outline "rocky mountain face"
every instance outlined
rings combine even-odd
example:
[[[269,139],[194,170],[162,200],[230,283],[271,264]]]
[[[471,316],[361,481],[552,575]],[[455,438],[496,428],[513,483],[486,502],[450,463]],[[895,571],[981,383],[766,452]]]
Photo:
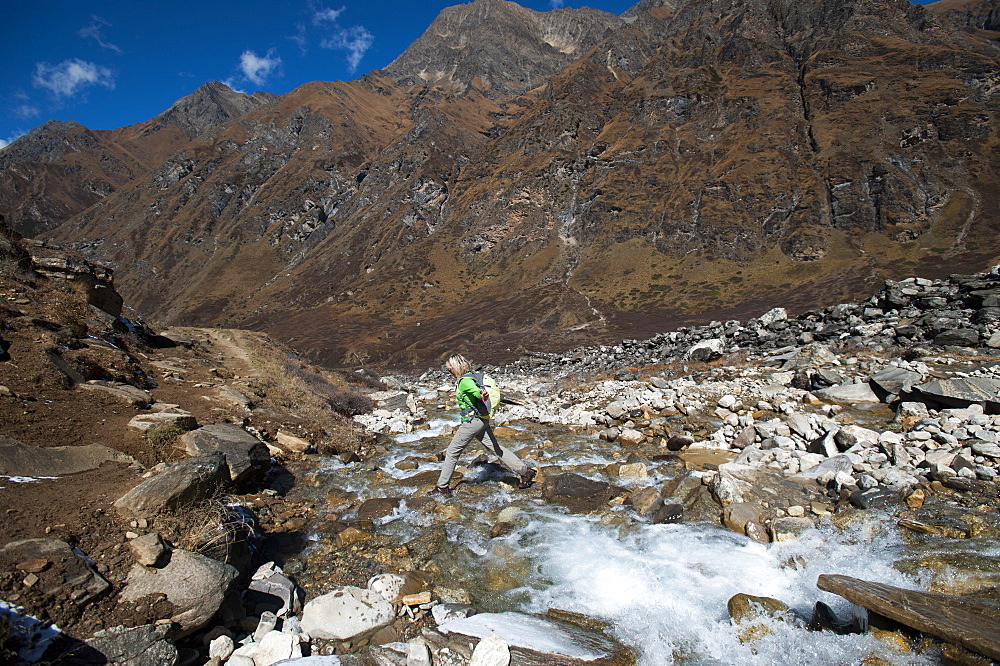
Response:
[[[326,363],[384,362],[404,366],[458,348],[499,362],[527,348],[563,348],[625,334],[631,337],[699,318],[744,318],[779,303],[801,311],[872,292],[887,277],[973,272],[996,262],[997,112],[1000,58],[991,42],[904,0],[775,3],[756,0],[643,1],[619,18],[585,9],[538,13],[501,0],[479,0],[444,11],[424,35],[387,68],[349,83],[309,83],[277,99],[234,97],[216,85],[199,99],[178,104],[150,124],[202,134],[176,142],[169,156],[87,204],[49,235],[115,267],[119,289],[141,310],[169,323],[240,325],[265,330]],[[26,195],[3,182],[3,212],[17,224]],[[191,115],[215,119],[204,124],[178,121]],[[76,159],[101,153],[88,147]]]
[[[273,104],[276,96],[260,92],[250,96],[235,92],[219,82],[210,82],[178,101],[168,110],[147,122],[114,130],[90,130],[75,122],[48,121],[0,152],[0,207],[12,228],[19,233],[33,235],[53,228],[113,193],[123,186],[147,174],[188,140],[198,137],[217,125],[239,117],[252,110]]]
[[[521,94],[540,85],[566,65],[579,58],[604,38],[607,32],[623,24],[615,15],[588,8],[574,9],[567,8],[544,13],[536,12],[506,0],[476,0],[472,3],[445,8],[422,37],[385,68],[385,73],[398,79],[400,83],[442,86],[456,92],[463,92],[473,85],[491,92],[495,98]]]

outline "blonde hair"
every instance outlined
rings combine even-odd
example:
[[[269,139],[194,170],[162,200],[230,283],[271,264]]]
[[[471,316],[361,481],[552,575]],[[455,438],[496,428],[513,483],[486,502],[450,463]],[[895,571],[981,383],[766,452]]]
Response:
[[[472,365],[470,361],[463,356],[457,354],[449,357],[445,364],[445,367],[455,372],[460,376],[472,371]]]

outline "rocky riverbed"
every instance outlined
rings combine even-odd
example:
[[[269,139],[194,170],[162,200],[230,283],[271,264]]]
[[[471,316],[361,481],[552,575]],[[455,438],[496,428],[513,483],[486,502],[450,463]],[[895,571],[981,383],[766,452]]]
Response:
[[[3,440],[3,463],[36,474],[38,487],[86,498],[87,521],[60,523],[35,506],[11,470],[2,488],[28,523],[7,523],[0,564],[8,654],[30,661],[55,644],[83,663],[159,664],[208,663],[264,666],[290,659],[306,664],[471,664],[853,663],[930,664],[991,654],[990,639],[955,631],[955,623],[892,625],[893,589],[932,591],[989,619],[1000,577],[997,481],[1000,435],[997,319],[1000,272],[893,283],[867,301],[791,317],[779,308],[748,322],[713,322],[618,345],[527,357],[507,367],[489,368],[510,400],[496,420],[497,435],[539,469],[534,487],[518,492],[515,478],[486,457],[468,451],[450,500],[427,498],[455,423],[450,380],[436,369],[418,377],[357,375],[354,380],[367,397],[333,394],[319,370],[262,362],[233,333],[171,332],[169,356],[133,343],[131,353],[58,330],[63,347],[36,359],[53,376],[51,388],[11,372],[4,404],[24,441]],[[33,438],[30,418],[39,405],[69,416],[82,395],[125,433],[124,441],[58,451]],[[96,349],[155,382],[63,381]],[[8,306],[10,350],[23,367],[40,320]],[[868,614],[817,586],[819,576],[846,590],[858,579],[882,584]],[[108,485],[106,506],[74,484],[71,469],[83,459],[96,464]],[[334,399],[344,408],[375,403],[356,417],[350,434],[328,417]],[[55,629],[26,617],[40,610],[72,628],[72,637],[51,638]],[[34,308],[41,295],[22,289],[18,309]],[[297,394],[273,381],[277,366],[299,388]],[[53,459],[63,467],[59,481],[40,479]],[[80,419],[97,437],[103,426]]]
[[[914,578],[901,582],[939,592],[963,595],[996,587],[1000,577],[993,539],[1000,533],[996,483],[1000,458],[1000,374],[996,351],[996,297],[1000,277],[994,272],[939,281],[912,280],[891,284],[864,304],[846,304],[794,318],[776,309],[751,322],[714,323],[611,346],[554,356],[537,355],[505,368],[490,368],[516,403],[502,411],[500,432],[526,444],[520,451],[538,465],[539,499],[576,513],[601,516],[601,522],[619,525],[715,524],[770,547],[820,531],[890,521],[901,542],[936,542],[964,552],[909,554],[889,563]],[[398,390],[377,395],[384,408],[355,420],[402,443],[427,435],[444,445],[450,428],[426,413],[445,406],[450,385],[441,374],[430,373],[418,379],[395,378]],[[586,452],[568,453],[563,430],[584,441]],[[498,514],[491,535],[514,529]],[[425,406],[414,406],[414,396],[423,396]]]

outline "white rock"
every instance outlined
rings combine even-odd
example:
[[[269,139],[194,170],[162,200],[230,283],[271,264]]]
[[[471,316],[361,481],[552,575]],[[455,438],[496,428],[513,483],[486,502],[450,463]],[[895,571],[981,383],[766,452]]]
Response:
[[[508,644],[536,652],[583,661],[593,661],[604,658],[610,654],[605,648],[599,645],[589,636],[582,640],[579,635],[568,632],[559,624],[546,618],[513,612],[477,614],[465,619],[451,621],[441,626],[440,630],[444,633],[454,633],[486,639],[492,633],[500,634]]]
[[[171,426],[177,426],[186,430],[192,430],[197,427],[197,422],[194,416],[188,412],[181,410],[175,412],[151,413],[145,413],[137,415],[128,423],[128,427],[136,430],[145,431]]]
[[[209,648],[209,657],[224,661],[228,659],[233,653],[235,649],[235,645],[233,639],[227,635],[221,635],[211,641]]]
[[[277,444],[284,449],[296,453],[304,453],[311,448],[311,443],[304,439],[279,430],[276,436]]]
[[[820,390],[815,392],[816,396],[822,399],[848,403],[879,403],[880,400],[867,383],[863,384],[845,384]]]
[[[879,433],[856,425],[844,425],[836,434],[834,438],[839,449],[845,451],[850,449],[876,446],[879,440]]]
[[[623,464],[619,466],[619,476],[622,477],[646,478],[648,475],[648,471],[644,463],[639,462],[637,463]]]
[[[724,409],[731,410],[737,403],[736,397],[730,394],[728,394],[721,397],[718,401],[718,406]]]
[[[702,340],[697,343],[688,350],[687,357],[703,360],[709,360],[720,357],[725,349],[725,343],[719,339]]]
[[[388,625],[395,619],[395,612],[392,605],[376,592],[351,586],[345,586],[309,601],[303,610],[302,630],[314,638],[346,640],[371,632]]]
[[[407,641],[406,662],[406,666],[431,666],[432,661],[430,648],[424,639],[417,637]]]
[[[297,636],[277,631],[269,631],[258,644],[258,648],[253,658],[255,666],[269,666],[283,660],[302,657],[300,642]]]
[[[493,633],[484,639],[476,646],[468,666],[509,666],[511,658],[509,648],[505,640],[499,634]]]
[[[645,435],[639,431],[629,428],[623,429],[619,438],[620,443],[624,445],[638,445],[645,441],[646,439]]]
[[[436,605],[431,608],[431,612],[436,624],[440,625],[451,620],[466,618],[475,613],[475,608],[469,604],[447,603],[442,603]]]
[[[761,326],[766,327],[773,323],[780,321],[787,320],[787,313],[785,309],[780,307],[772,309],[758,317],[757,319]]]
[[[925,454],[925,461],[931,465],[950,466],[957,456],[957,451],[942,448],[930,451]]]
[[[258,624],[252,635],[252,639],[256,642],[260,642],[266,635],[274,630],[277,624],[277,617],[275,613],[268,611],[261,614]]]

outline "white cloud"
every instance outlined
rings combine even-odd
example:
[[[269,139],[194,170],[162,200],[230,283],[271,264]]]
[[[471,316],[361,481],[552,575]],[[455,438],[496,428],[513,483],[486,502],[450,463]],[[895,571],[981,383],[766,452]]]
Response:
[[[82,38],[89,39],[94,39],[100,47],[122,54],[122,50],[117,46],[105,40],[102,31],[103,27],[109,27],[112,25],[98,16],[92,16],[92,22],[86,26],[77,31],[77,35]]]
[[[74,95],[82,89],[92,85],[99,85],[111,89],[115,88],[114,74],[111,69],[78,59],[70,59],[55,65],[43,62],[36,63],[36,69],[33,79],[33,83],[36,87],[48,89],[58,97],[68,97]]]
[[[299,22],[296,26],[296,34],[287,37],[297,45],[301,54],[305,56],[308,52],[309,42],[306,26]]]
[[[39,116],[41,112],[38,108],[30,104],[22,104],[13,108],[13,114],[22,119],[27,119]]]
[[[321,42],[321,47],[334,50],[342,50],[347,52],[347,61],[352,74],[357,70],[361,60],[374,43],[374,37],[364,26],[352,26],[351,28],[341,29]]]
[[[324,22],[328,22],[335,23],[340,15],[345,9],[344,7],[335,10],[327,8],[320,9],[313,12],[312,21],[314,25],[319,25]]]
[[[231,78],[227,78],[221,82],[235,92],[245,94],[250,94],[245,90],[244,90],[241,83],[235,79]]]
[[[262,57],[256,55],[253,51],[247,50],[242,53],[240,59],[240,68],[245,78],[256,85],[263,85],[267,79],[280,71],[280,67],[282,62],[280,57],[275,56],[273,49],[268,51],[266,55]]]
[[[564,0],[550,0],[549,4],[550,4],[551,9],[559,9],[564,7]]]
[[[0,139],[0,150],[2,150],[8,146],[10,142],[3,139]]]

